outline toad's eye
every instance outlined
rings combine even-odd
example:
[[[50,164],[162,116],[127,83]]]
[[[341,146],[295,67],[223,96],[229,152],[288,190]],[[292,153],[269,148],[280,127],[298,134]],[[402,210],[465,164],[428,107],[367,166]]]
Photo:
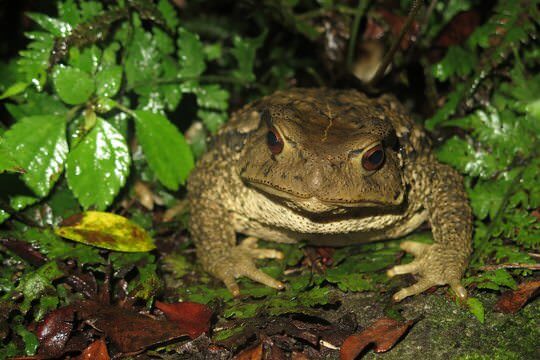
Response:
[[[268,131],[267,136],[267,144],[272,154],[276,155],[282,152],[284,145],[283,141],[279,133],[275,128],[272,128]]]
[[[366,151],[362,158],[362,165],[365,170],[372,171],[379,169],[383,165],[385,158],[385,154],[383,149],[381,145],[378,145]]]

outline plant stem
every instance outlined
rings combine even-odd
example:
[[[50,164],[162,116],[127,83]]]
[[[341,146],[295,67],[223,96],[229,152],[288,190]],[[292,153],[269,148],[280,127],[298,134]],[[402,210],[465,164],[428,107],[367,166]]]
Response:
[[[357,39],[360,21],[364,15],[370,1],[363,0],[359,0],[357,8],[355,12],[355,16],[353,21],[351,34],[348,46],[347,57],[347,69],[351,69],[354,55],[355,53]]]

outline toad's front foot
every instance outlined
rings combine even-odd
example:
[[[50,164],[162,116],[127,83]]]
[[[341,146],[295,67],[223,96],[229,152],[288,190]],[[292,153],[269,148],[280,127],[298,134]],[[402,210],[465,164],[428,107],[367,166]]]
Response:
[[[257,247],[257,239],[252,237],[247,237],[240,245],[227,249],[225,253],[220,256],[206,259],[205,264],[208,271],[221,280],[222,280],[228,289],[234,296],[238,296],[240,292],[236,279],[242,276],[247,277],[255,281],[277,289],[283,289],[285,285],[281,282],[276,280],[260,270],[255,266],[254,259],[260,259],[269,258],[282,259],[284,254],[274,249],[262,249]],[[201,258],[205,258],[204,254]]]
[[[444,285],[448,284],[459,297],[463,299],[467,297],[466,289],[462,286],[460,281],[467,264],[467,257],[457,250],[445,248],[439,244],[427,244],[409,241],[403,241],[400,246],[404,250],[417,258],[409,264],[395,266],[387,272],[389,277],[404,274],[418,274],[420,278],[417,283],[409,287],[400,290],[392,297],[396,301],[400,301],[406,297],[418,294],[434,286]]]

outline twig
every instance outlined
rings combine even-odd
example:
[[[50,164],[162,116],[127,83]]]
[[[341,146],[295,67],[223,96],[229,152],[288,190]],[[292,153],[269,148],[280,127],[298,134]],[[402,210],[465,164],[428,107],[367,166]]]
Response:
[[[398,37],[394,41],[389,51],[385,55],[374,76],[368,83],[368,87],[374,87],[377,83],[382,77],[385,73],[387,68],[391,62],[395,53],[398,49],[404,36],[409,30],[418,12],[422,5],[422,0],[414,0],[408,15],[406,22],[402,28]]]
[[[523,269],[536,270],[540,270],[540,264],[536,264],[516,263],[507,263],[505,264],[488,265],[478,268],[481,270],[488,271],[492,271],[500,269]]]

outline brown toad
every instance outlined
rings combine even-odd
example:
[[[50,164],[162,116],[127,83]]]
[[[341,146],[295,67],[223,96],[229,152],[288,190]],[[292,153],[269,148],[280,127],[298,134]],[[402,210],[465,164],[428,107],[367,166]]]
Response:
[[[291,243],[304,240],[316,245],[339,246],[399,237],[410,233],[426,220],[430,222],[435,242],[431,245],[405,241],[400,246],[417,258],[411,263],[394,267],[388,271],[389,276],[410,273],[420,275],[417,283],[396,293],[395,301],[419,293],[435,285],[449,284],[459,296],[466,297],[466,292],[460,282],[471,251],[472,215],[460,175],[453,169],[436,161],[422,127],[415,124],[396,100],[387,95],[372,99],[354,90],[298,89],[279,92],[256,101],[235,113],[229,123],[223,127],[189,178],[188,189],[191,212],[190,229],[197,248],[197,254],[205,269],[223,281],[233,294],[239,294],[236,278],[244,276],[275,288],[282,288],[283,284],[257,269],[253,260],[260,258],[281,258],[281,253],[275,250],[256,248],[257,239]],[[247,239],[237,245],[237,233],[248,235]]]

